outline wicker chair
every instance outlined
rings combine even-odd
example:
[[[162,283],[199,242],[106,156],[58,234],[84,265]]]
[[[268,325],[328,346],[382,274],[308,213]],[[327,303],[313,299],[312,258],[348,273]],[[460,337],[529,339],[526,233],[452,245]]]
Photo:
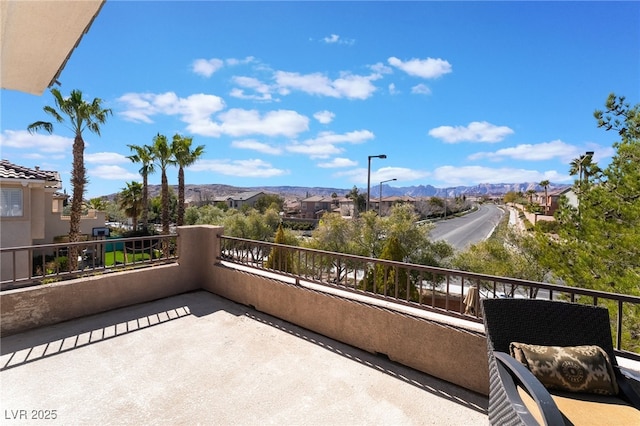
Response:
[[[628,424],[640,425],[640,382],[624,375],[617,364],[613,348],[608,311],[604,308],[556,301],[504,298],[482,300],[483,315],[487,339],[490,378],[489,419],[491,424],[507,425]],[[522,364],[509,355],[511,342],[522,342],[530,344],[548,346],[566,346],[598,345],[607,353],[614,370],[619,389],[618,396],[606,396],[549,390]]]

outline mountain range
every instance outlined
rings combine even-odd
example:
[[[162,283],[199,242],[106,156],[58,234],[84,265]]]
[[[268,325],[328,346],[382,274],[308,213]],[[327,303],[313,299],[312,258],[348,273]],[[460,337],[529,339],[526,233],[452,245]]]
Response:
[[[511,191],[524,193],[531,189],[537,192],[543,192],[544,188],[537,183],[527,182],[523,183],[480,184],[472,186],[461,186],[438,188],[431,185],[424,185],[400,187],[394,187],[386,185],[382,185],[382,196],[441,197],[449,197],[462,195],[471,196],[501,196]],[[220,184],[200,184],[198,185],[186,185],[185,198],[192,199],[200,197],[204,200],[215,197],[231,195],[248,191],[261,191],[267,193],[274,193],[286,198],[304,198],[312,196],[330,196],[334,193],[339,196],[346,195],[352,189],[321,187],[286,186],[267,186],[239,187]],[[161,185],[149,185],[149,196],[154,197],[160,194]],[[563,189],[571,185],[552,184],[546,190],[551,192]],[[372,197],[377,197],[379,193],[379,185],[372,185],[371,190]],[[366,188],[358,188],[360,193],[366,193]],[[171,185],[173,191],[177,193],[177,185]],[[117,194],[112,194],[106,197],[112,199]]]

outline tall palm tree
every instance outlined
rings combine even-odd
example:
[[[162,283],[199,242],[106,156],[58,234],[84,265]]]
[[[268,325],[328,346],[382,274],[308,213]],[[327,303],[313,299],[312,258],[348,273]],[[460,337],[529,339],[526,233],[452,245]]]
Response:
[[[167,137],[158,133],[153,139],[153,144],[152,149],[155,167],[156,165],[161,172],[161,194],[162,210],[161,214],[162,230],[162,234],[169,234],[169,186],[166,172],[168,167],[175,164],[174,152],[172,144],[169,144]]]
[[[142,199],[143,193],[143,185],[135,181],[125,183],[127,187],[122,189],[122,191],[119,196],[119,202],[120,206],[124,211],[127,216],[132,218],[132,223],[134,232],[138,229],[138,218],[143,208],[143,203]]]
[[[140,163],[141,167],[139,171],[143,179],[142,188],[142,216],[143,228],[145,232],[148,230],[148,214],[149,210],[148,189],[148,175],[155,172],[153,148],[147,145],[140,146],[136,145],[126,145],[135,153],[127,157],[134,163]]]
[[[545,179],[538,184],[544,188],[545,197],[544,200],[544,209],[545,214],[547,213],[549,204],[548,201],[548,188],[550,184],[550,181]]]
[[[80,222],[83,204],[83,198],[87,181],[84,160],[84,146],[83,133],[86,129],[100,137],[100,126],[105,124],[108,116],[112,114],[111,109],[102,107],[102,99],[94,98],[90,103],[85,100],[80,90],[72,90],[68,98],[64,98],[58,89],[54,88],[50,90],[54,98],[55,106],[47,106],[43,108],[44,112],[54,118],[57,123],[63,123],[74,133],[72,178],[73,194],[70,217],[69,242],[79,242],[80,234]],[[43,129],[50,134],[53,132],[53,123],[44,121],[36,121],[28,126],[29,133]],[[77,264],[77,250],[73,246],[69,254],[70,270],[76,269]]]
[[[176,133],[173,138],[173,145],[175,159],[179,168],[178,175],[178,200],[177,223],[179,226],[183,225],[184,219],[185,182],[184,179],[184,168],[185,168],[195,163],[200,156],[204,153],[204,145],[200,145],[191,151],[191,146],[193,139],[192,137],[183,137]]]

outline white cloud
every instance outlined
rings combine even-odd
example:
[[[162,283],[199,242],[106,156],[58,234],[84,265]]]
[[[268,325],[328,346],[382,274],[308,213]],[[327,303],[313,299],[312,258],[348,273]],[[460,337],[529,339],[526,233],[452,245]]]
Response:
[[[226,64],[232,66],[238,65],[247,64],[254,62],[255,62],[255,57],[251,56],[248,56],[242,59],[230,58],[225,60]]]
[[[201,160],[190,168],[190,170],[197,171],[201,171],[218,173],[223,175],[232,176],[254,178],[266,178],[285,175],[290,173],[290,171],[273,167],[271,164],[260,159],[238,160],[227,160]]]
[[[304,143],[309,145],[316,144],[330,144],[347,143],[358,144],[374,138],[375,136],[370,130],[358,130],[357,131],[353,131],[342,134],[337,134],[330,131],[320,132],[316,138],[306,140]]]
[[[437,58],[418,59],[414,58],[407,61],[403,61],[395,57],[391,57],[387,59],[389,64],[405,72],[410,75],[428,79],[437,78],[445,74],[452,72],[451,64],[445,60]]]
[[[396,178],[398,182],[402,182],[406,183],[428,177],[430,173],[423,170],[418,170],[400,167],[382,167],[377,170],[371,170],[371,180],[372,192],[374,192],[373,188],[381,182],[387,180]],[[367,168],[358,168],[352,170],[335,173],[333,176],[337,178],[343,178],[355,184],[367,184],[368,171]]]
[[[0,136],[0,147],[6,148],[9,147],[24,150],[48,153],[71,153],[73,142],[73,138],[63,137],[55,134],[35,133],[31,134],[26,130],[4,130]],[[54,129],[55,132],[55,124]]]
[[[336,146],[337,144],[346,143],[357,144],[365,142],[375,137],[371,131],[365,130],[358,130],[341,134],[337,134],[330,131],[320,132],[316,138],[308,139],[300,143],[295,142],[287,146],[286,150],[290,152],[307,155],[313,158],[325,158],[342,153],[345,150]]]
[[[432,93],[430,88],[426,85],[422,83],[412,87],[411,92],[414,94],[418,94],[429,95]]]
[[[328,124],[332,122],[335,117],[334,113],[327,110],[325,110],[317,112],[313,115],[316,120],[322,124]]]
[[[85,153],[84,158],[86,163],[110,164],[114,164],[131,163],[131,161],[125,156],[121,154],[113,152],[100,152],[92,154]]]
[[[276,147],[251,139],[246,140],[241,140],[233,141],[231,144],[232,147],[240,149],[245,149],[257,151],[266,154],[277,155],[282,153],[282,148]]]
[[[224,101],[219,97],[214,95],[200,94],[195,94],[191,95],[186,98],[180,98],[173,92],[160,93],[162,94],[146,93],[128,93],[117,99],[120,103],[124,104],[125,108],[120,114],[127,120],[137,122],[153,123],[152,116],[157,115],[176,115],[180,116],[181,120],[190,124],[196,124],[199,122],[209,120],[210,115],[221,110],[225,107]]]
[[[192,69],[194,73],[201,75],[208,78],[214,73],[223,67],[224,61],[220,59],[216,58],[210,59],[197,59],[193,62]]]
[[[400,93],[399,89],[398,91],[394,83],[392,83],[388,85],[388,89],[390,94],[392,95],[396,95]]]
[[[206,122],[200,122],[198,127],[194,124],[188,127],[191,132],[208,136],[218,136],[221,134],[225,134],[233,136],[243,136],[253,134],[260,134],[270,136],[279,136],[294,137],[298,134],[308,130],[309,118],[291,110],[282,110],[270,111],[262,115],[256,110],[232,109],[218,115],[219,123],[215,123],[209,120]]]
[[[118,180],[125,181],[129,180],[140,181],[142,176],[136,173],[132,173],[120,166],[114,165],[102,165],[97,167],[88,169],[88,173],[90,177],[92,177],[110,180]]]
[[[357,165],[358,163],[355,161],[345,158],[334,158],[334,159],[328,162],[318,163],[318,167],[325,168],[333,168],[352,167]]]
[[[274,76],[280,94],[285,95],[289,94],[293,90],[298,90],[312,95],[327,96],[337,98],[360,99],[366,99],[374,93],[376,88],[371,82],[380,78],[380,74],[373,74],[368,76],[354,75],[346,73],[339,78],[333,81],[326,76],[320,73],[305,74],[305,75],[293,72],[277,71]]]
[[[243,99],[248,99],[264,101],[269,101],[273,99],[271,93],[273,89],[270,85],[264,83],[253,77],[236,76],[232,78],[234,83],[244,88],[250,89],[258,93],[254,95],[248,95],[244,93],[244,90],[237,88],[232,89],[230,96]]]
[[[158,114],[171,115],[178,115],[183,122],[187,123],[187,130],[191,133],[204,136],[218,137],[224,134],[235,136],[243,136],[251,134],[260,134],[270,136],[281,136],[294,137],[301,132],[308,130],[309,118],[291,110],[279,110],[267,112],[261,115],[257,110],[231,109],[219,114],[215,122],[210,116],[222,110],[226,106],[221,98],[213,95],[201,94],[190,95],[186,98],[179,98],[173,91],[161,94],[140,93],[129,93],[120,97],[119,101],[125,104],[126,108],[121,114],[131,120],[152,123],[151,117]]]
[[[521,160],[536,161],[549,160],[554,158],[558,158],[566,162],[570,161],[579,155],[579,151],[577,147],[565,143],[560,140],[555,140],[550,142],[535,144],[521,144],[513,147],[505,148],[492,152],[480,152],[469,156],[469,160],[476,160],[486,158],[493,160],[502,160],[508,158]]]
[[[485,121],[480,122],[472,122],[467,126],[441,126],[430,130],[428,134],[433,137],[440,139],[447,143],[457,143],[462,141],[477,142],[483,142],[494,143],[502,141],[505,137],[513,133],[513,130],[505,126],[497,126]]]
[[[381,62],[379,62],[368,67],[376,74],[392,74],[394,70],[390,67]]]
[[[332,35],[323,38],[322,41],[328,44],[336,44],[353,45],[356,41],[352,39],[346,39],[336,34],[330,34]]]
[[[535,170],[508,168],[492,168],[480,166],[443,166],[434,170],[433,174],[433,178],[448,185],[468,185],[484,183],[490,183],[494,184],[518,182],[538,182],[545,179],[555,182],[571,181],[571,177],[553,170],[542,172]]]
[[[342,153],[344,150],[341,148],[339,148],[332,144],[306,144],[294,143],[284,148],[289,152],[301,154],[310,156],[312,158],[325,158]]]

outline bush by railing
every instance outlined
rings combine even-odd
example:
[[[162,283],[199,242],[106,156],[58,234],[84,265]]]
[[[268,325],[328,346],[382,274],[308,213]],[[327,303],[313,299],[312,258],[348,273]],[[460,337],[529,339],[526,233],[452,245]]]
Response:
[[[478,322],[482,322],[479,299],[500,297],[539,298],[605,306],[610,310],[615,348],[640,360],[640,333],[638,322],[640,315],[640,297],[503,277],[494,276],[357,256],[226,236],[221,236],[221,260],[263,270],[294,277],[296,283],[303,281],[332,287],[377,298],[386,299],[416,308],[430,310]]]
[[[170,262],[177,260],[176,235],[154,235],[151,236],[52,244],[6,248],[0,249],[0,254],[2,261],[2,278],[0,290],[4,290],[59,281],[134,267],[141,267]],[[73,252],[78,253],[77,266],[71,271],[68,255]]]

